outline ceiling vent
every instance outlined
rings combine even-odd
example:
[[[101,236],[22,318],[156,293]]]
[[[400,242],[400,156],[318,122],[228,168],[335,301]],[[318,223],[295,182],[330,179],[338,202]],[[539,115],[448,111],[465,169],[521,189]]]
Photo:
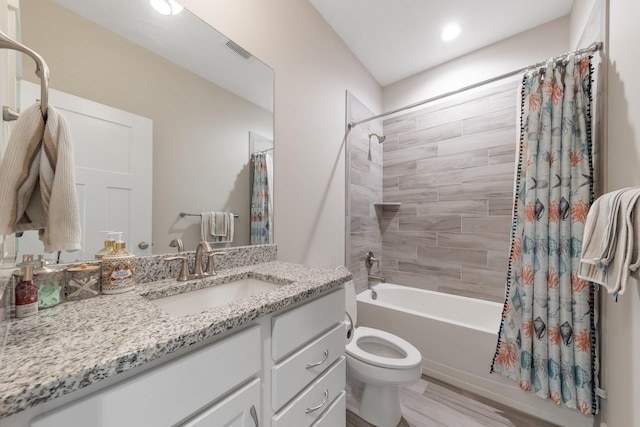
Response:
[[[227,40],[229,41],[226,41],[225,45],[234,52],[242,57],[247,60],[251,59],[253,56],[248,52],[232,40]]]

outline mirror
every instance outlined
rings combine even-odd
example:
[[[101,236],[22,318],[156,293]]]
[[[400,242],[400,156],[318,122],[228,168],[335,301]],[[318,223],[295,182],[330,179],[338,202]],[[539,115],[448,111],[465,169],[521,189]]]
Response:
[[[233,241],[216,247],[250,245],[252,174],[251,151],[273,154],[273,70],[185,9],[173,16],[164,16],[153,10],[148,0],[20,0],[21,41],[44,57],[51,71],[49,102],[69,120],[74,143],[77,187],[83,226],[83,252],[61,253],[61,261],[90,260],[103,245],[103,230],[122,231],[128,250],[141,256],[175,251],[168,245],[175,237],[183,240],[185,250],[193,250],[201,238],[200,212],[216,211],[236,213]],[[22,55],[22,81],[17,82],[23,109],[32,104],[39,95],[39,82],[31,59]],[[41,253],[36,230],[12,241],[6,239],[3,251],[5,261],[11,257],[10,247],[15,244],[17,253]]]

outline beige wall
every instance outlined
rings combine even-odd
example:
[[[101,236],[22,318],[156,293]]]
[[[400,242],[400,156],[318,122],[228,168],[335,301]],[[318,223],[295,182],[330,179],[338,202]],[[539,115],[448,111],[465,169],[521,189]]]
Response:
[[[638,76],[640,57],[637,52],[637,42],[640,38],[640,29],[637,18],[640,14],[640,3],[635,0],[609,0],[608,134],[606,191],[610,191],[627,186],[640,186],[640,83]],[[640,295],[638,282],[633,280],[628,284],[626,293],[616,303],[605,297],[602,320],[602,384],[610,397],[602,404],[602,422],[611,427],[640,425],[640,370],[637,365],[640,358]]]
[[[561,54],[569,50],[569,17],[565,16],[551,22],[483,48],[388,86],[383,89],[383,110],[388,111],[445,93],[528,66],[541,60]]]
[[[186,249],[194,249],[200,238],[200,226],[197,218],[178,218],[180,211],[198,212],[216,210],[228,210],[239,214],[234,245],[249,245],[249,150],[248,135],[250,130],[270,138],[273,132],[272,114],[121,38],[49,1],[37,0],[21,0],[21,10],[23,42],[45,57],[51,70],[50,87],[153,119],[154,152],[153,157],[153,253],[166,253],[175,251],[167,245],[175,237],[182,237]],[[26,79],[39,83],[33,72],[33,61],[26,57],[23,74]]]
[[[381,91],[379,86],[307,0],[283,0],[271,1],[239,0],[216,1],[204,0],[184,0],[184,5],[274,69],[276,74],[275,95],[275,241],[278,245],[278,259],[332,268],[345,262],[345,167],[343,138],[345,129],[345,90],[349,90],[374,112],[379,112],[381,105]]]

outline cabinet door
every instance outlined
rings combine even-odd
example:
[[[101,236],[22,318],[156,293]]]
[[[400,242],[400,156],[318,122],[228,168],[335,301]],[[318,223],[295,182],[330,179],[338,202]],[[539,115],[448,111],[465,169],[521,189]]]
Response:
[[[204,412],[193,419],[182,425],[182,427],[216,427],[220,426],[229,427],[259,427],[259,423],[258,419],[260,412],[260,379],[255,379],[249,383],[211,407]]]

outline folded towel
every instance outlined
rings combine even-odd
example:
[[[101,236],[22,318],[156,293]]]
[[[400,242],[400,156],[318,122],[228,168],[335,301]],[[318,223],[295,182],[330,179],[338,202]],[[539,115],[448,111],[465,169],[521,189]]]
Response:
[[[216,214],[221,217],[220,222],[224,223],[225,234],[221,235],[213,236],[213,243],[228,243],[233,242],[234,234],[234,214],[229,212],[220,212]]]
[[[603,195],[593,203],[586,220],[583,240],[582,253],[577,277],[605,286],[608,292],[614,294],[615,298],[624,293],[629,273],[637,270],[640,265],[640,243],[636,237],[640,232],[640,216],[636,210],[639,204],[640,196],[640,189],[632,188],[626,188]]]
[[[213,212],[212,214],[210,223],[211,235],[215,237],[223,237],[227,236],[229,224],[227,212]]]
[[[211,224],[213,212],[203,212],[200,214],[201,218],[201,241],[210,241],[211,231]]]
[[[63,116],[50,105],[46,125],[38,103],[23,111],[16,123],[0,165],[0,234],[8,234],[28,230],[40,230],[45,252],[64,251],[74,251],[81,249],[81,233],[80,218],[75,183],[75,169],[72,144],[69,126]]]

